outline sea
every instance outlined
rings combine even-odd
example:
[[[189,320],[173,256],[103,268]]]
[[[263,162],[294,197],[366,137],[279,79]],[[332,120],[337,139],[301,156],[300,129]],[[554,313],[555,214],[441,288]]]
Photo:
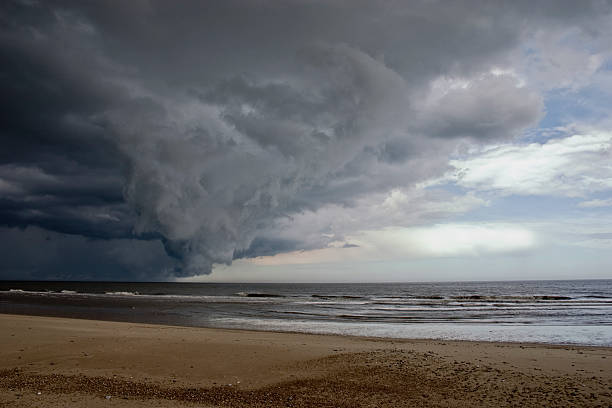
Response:
[[[612,346],[612,280],[404,283],[314,283],[284,284],[194,283],[66,282],[0,281],[0,313],[38,315],[185,326],[364,336],[405,339],[427,339],[464,340]]]

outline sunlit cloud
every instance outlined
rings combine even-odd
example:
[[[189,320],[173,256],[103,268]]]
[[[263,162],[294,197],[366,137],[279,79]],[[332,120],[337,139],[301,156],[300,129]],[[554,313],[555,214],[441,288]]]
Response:
[[[465,257],[484,256],[494,254],[514,253],[534,249],[538,244],[537,234],[525,227],[506,224],[483,224],[479,225],[461,224],[443,224],[426,227],[410,228],[389,228],[378,230],[362,231],[347,238],[346,242],[336,242],[326,248],[307,251],[297,251],[252,259],[251,262],[258,265],[280,265],[343,262],[354,260],[382,260],[451,257]]]
[[[451,165],[457,170],[449,178],[462,187],[484,191],[492,191],[504,195],[516,194],[525,195],[546,195],[576,197],[584,197],[592,193],[612,189],[612,134],[605,132],[581,134],[549,140],[545,143],[533,143],[525,145],[507,144],[490,147],[467,158],[451,161]]]

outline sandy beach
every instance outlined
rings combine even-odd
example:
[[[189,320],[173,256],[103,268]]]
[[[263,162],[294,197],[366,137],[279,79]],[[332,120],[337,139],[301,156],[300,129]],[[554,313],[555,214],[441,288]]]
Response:
[[[43,317],[0,315],[0,407],[107,406],[143,407],[147,406],[320,407],[417,407],[510,406],[609,407],[612,401],[612,348],[526,344],[384,339],[181,327]]]

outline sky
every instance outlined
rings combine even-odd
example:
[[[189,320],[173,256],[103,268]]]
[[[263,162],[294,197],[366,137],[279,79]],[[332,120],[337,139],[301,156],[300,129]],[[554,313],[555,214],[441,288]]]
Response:
[[[261,282],[357,282],[612,278],[612,1],[385,1],[345,0],[103,1],[5,0],[0,7],[0,279]]]

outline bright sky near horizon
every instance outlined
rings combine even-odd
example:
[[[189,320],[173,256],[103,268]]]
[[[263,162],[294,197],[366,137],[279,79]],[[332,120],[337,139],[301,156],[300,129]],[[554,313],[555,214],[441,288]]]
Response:
[[[0,279],[339,282],[612,278],[612,2],[608,1],[325,1],[287,0],[200,2],[135,1],[122,3],[66,1],[9,0],[0,5],[0,79],[3,110],[0,128]]]

